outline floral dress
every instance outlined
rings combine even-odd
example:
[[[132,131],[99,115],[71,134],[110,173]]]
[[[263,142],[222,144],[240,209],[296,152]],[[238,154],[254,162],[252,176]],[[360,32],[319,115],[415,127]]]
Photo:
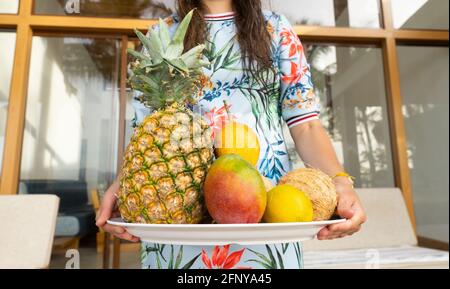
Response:
[[[205,87],[201,94],[201,99],[194,109],[203,115],[213,128],[218,129],[230,115],[236,121],[247,125],[257,134],[260,145],[260,155],[257,165],[259,172],[275,183],[292,168],[291,167],[282,129],[284,120],[289,128],[318,118],[320,108],[318,99],[314,94],[310,71],[300,40],[285,17],[270,11],[264,11],[267,28],[272,36],[272,53],[274,70],[264,73],[265,85],[260,85],[249,72],[243,69],[233,13],[205,15],[208,34],[206,42],[205,56],[211,63],[210,67],[204,69],[205,77]],[[245,247],[233,244],[225,246],[184,246],[165,244],[142,243],[141,259],[143,268],[222,268],[226,269],[237,268],[303,268],[301,243],[293,243],[249,246]],[[135,99],[133,105],[136,112],[136,122],[141,122],[150,111]],[[174,15],[164,20],[169,24],[170,32],[174,32],[179,22],[178,16]],[[156,25],[153,29],[158,29]]]

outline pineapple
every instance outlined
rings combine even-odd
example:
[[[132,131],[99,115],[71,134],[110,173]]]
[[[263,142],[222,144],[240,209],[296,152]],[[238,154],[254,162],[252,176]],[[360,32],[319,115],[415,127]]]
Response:
[[[203,77],[202,68],[210,63],[202,60],[204,45],[200,45],[183,54],[184,47],[183,41],[192,16],[192,11],[181,22],[172,39],[170,39],[168,27],[164,21],[159,20],[159,31],[152,33],[147,37],[138,31],[136,33],[145,48],[145,53],[128,50],[137,60],[132,64],[132,74],[129,79],[132,89],[141,92],[139,99],[143,104],[154,110],[136,129],[125,152],[120,179],[120,187],[118,197],[118,206],[123,219],[128,222],[139,223],[199,223],[205,214],[202,187],[206,173],[213,159],[213,152],[210,128],[202,118],[188,109],[188,105],[193,105],[201,90]]]

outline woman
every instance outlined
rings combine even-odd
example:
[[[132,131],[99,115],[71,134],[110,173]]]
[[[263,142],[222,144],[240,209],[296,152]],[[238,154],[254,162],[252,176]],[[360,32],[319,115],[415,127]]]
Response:
[[[337,213],[348,221],[323,228],[318,235],[319,240],[339,238],[356,233],[365,221],[364,211],[352,185],[352,181],[339,163],[328,136],[319,120],[319,101],[314,94],[309,69],[301,42],[284,16],[261,10],[261,0],[179,0],[177,14],[165,19],[173,33],[181,19],[193,8],[197,8],[189,29],[185,43],[186,50],[200,43],[205,43],[207,53],[217,65],[204,73],[210,78],[198,106],[213,127],[223,117],[222,113],[228,113],[239,122],[247,125],[257,133],[261,148],[260,158],[257,165],[260,172],[274,182],[291,169],[282,132],[282,120],[286,121],[299,154],[304,162],[323,171],[332,177],[338,191],[338,204]],[[238,245],[201,247],[191,246],[166,246],[159,244],[143,244],[142,260],[144,268],[302,268],[302,251],[299,243],[242,247]],[[97,221],[98,226],[120,238],[135,242],[139,240],[121,228],[105,224],[114,213],[118,185],[117,181],[106,192]],[[149,111],[142,104],[135,102],[137,121],[141,121]]]

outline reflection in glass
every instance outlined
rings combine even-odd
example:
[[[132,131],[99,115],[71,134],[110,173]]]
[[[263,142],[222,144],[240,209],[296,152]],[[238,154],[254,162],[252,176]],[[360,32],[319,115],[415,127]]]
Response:
[[[308,0],[264,0],[266,8],[284,14],[290,20],[293,25],[307,25],[328,26],[353,27],[380,28],[380,15],[379,0],[316,0],[312,1]]]
[[[1,1],[0,2],[0,14],[18,14],[19,0],[3,0]]]
[[[93,17],[137,18],[144,18],[149,19],[169,16],[174,10],[175,0],[81,0],[77,1],[57,0],[35,0],[34,13],[37,14],[62,15]]]
[[[23,149],[21,167],[21,181],[26,185],[28,190],[36,188],[37,184],[49,184],[62,187],[61,182],[71,181],[70,187],[77,186],[77,193],[87,194],[91,189],[104,188],[115,178],[117,163],[118,119],[118,84],[120,48],[118,40],[106,39],[34,37],[30,72]],[[64,187],[60,190],[66,190],[71,188]]]
[[[1,177],[2,164],[4,147],[8,105],[9,96],[10,92],[10,88],[14,55],[16,34],[14,32],[10,32],[0,31],[0,58],[1,62],[0,69],[0,175]]]
[[[403,28],[404,29],[438,29],[449,30],[449,0],[391,0],[392,6],[394,26],[397,29]]]
[[[125,117],[125,136],[124,149],[127,146],[132,136],[134,130],[135,118],[135,110],[132,104],[133,100],[134,94],[130,86],[127,82],[127,97]],[[131,38],[133,39],[129,39],[128,48],[138,51],[142,50],[142,45],[140,41],[135,38]],[[129,64],[135,60],[133,56],[128,55],[128,62]]]
[[[409,164],[411,175],[418,235],[424,237],[449,243],[449,108],[449,71],[448,67],[449,59],[449,47],[425,47],[399,46],[398,50],[401,79],[401,86],[404,105],[403,105],[408,145]]]
[[[356,187],[390,187],[394,186],[389,130],[386,103],[385,87],[381,49],[376,47],[354,47],[305,44],[308,59],[311,65],[311,70],[316,93],[322,101],[321,121],[328,131],[339,159],[349,173],[356,177]],[[290,154],[296,167],[302,165],[295,151],[294,144],[290,141]],[[290,134],[286,132],[286,136]]]

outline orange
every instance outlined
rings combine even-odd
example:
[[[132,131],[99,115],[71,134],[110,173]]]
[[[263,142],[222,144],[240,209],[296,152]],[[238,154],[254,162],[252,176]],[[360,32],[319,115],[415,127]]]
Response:
[[[222,128],[216,136],[215,141],[215,153],[217,158],[224,155],[229,154],[237,154],[254,166],[256,166],[259,158],[260,150],[260,146],[259,141],[257,136],[247,125],[235,122],[230,122],[225,125]]]
[[[302,222],[311,222],[313,219],[313,209],[311,200],[307,197],[305,193],[290,185],[278,185],[267,193],[267,203],[265,212],[263,218],[264,221],[268,223]]]

